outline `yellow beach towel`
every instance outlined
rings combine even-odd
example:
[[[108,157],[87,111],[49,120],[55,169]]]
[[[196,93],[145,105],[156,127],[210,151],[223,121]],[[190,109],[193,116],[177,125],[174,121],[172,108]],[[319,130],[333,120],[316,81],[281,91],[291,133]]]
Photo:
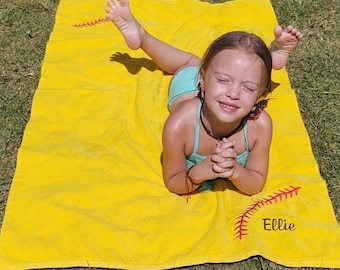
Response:
[[[269,177],[263,192],[254,196],[244,196],[233,189],[224,181],[217,181],[213,191],[193,195],[187,204],[185,198],[171,193],[164,187],[160,162],[162,126],[169,113],[166,107],[168,86],[171,76],[164,75],[141,50],[130,51],[113,25],[104,19],[105,0],[61,0],[55,26],[48,44],[40,82],[34,98],[31,118],[27,126],[19,153],[17,168],[11,189],[0,237],[0,269],[16,269],[82,266],[139,269],[160,269],[212,262],[233,262],[257,255],[287,266],[340,267],[340,231],[328,195],[325,182],[321,179],[286,71],[274,71],[273,80],[278,86],[272,95],[268,109],[274,123],[274,135],[271,151]],[[178,47],[201,55],[212,40],[228,30],[243,30],[259,34],[267,43],[273,39],[272,31],[277,22],[269,0],[242,0],[213,5],[195,0],[131,0],[131,7],[135,15],[152,34]]]

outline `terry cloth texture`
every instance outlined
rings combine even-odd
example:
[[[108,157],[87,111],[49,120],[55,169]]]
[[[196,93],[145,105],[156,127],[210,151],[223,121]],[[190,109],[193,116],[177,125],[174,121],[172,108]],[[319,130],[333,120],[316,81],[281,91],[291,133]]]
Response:
[[[14,269],[81,266],[144,269],[162,269],[211,262],[235,262],[257,254],[285,266],[340,267],[340,233],[324,181],[320,176],[299,111],[294,92],[291,88],[286,70],[274,71],[273,80],[277,86],[273,93],[267,110],[273,118],[274,134],[271,150],[269,177],[263,192],[254,196],[246,196],[239,193],[224,181],[217,181],[213,191],[193,195],[187,204],[185,198],[171,193],[164,187],[160,159],[162,126],[168,115],[167,106],[168,86],[171,76],[163,74],[141,50],[129,50],[120,34],[111,23],[104,20],[106,3],[102,0],[62,0],[58,8],[55,26],[48,43],[39,85],[34,97],[31,118],[27,126],[19,152],[17,167],[10,193],[0,238],[0,269]],[[268,44],[273,38],[273,29],[277,22],[269,0],[242,0],[213,5],[196,0],[131,0],[131,7],[135,15],[150,33],[175,46],[201,55],[212,40],[226,31],[243,30],[259,34]]]

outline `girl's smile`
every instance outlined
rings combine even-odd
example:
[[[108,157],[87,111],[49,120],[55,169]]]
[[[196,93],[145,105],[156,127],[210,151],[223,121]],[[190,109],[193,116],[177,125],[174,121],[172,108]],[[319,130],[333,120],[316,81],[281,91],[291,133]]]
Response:
[[[230,102],[225,103],[219,102],[222,110],[223,110],[228,113],[235,113],[240,107],[234,103],[228,103]]]

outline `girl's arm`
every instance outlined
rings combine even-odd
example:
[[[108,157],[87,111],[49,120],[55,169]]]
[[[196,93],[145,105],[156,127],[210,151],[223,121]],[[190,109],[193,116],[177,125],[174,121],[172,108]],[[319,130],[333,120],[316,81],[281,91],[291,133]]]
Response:
[[[162,140],[163,148],[162,159],[163,177],[166,187],[172,192],[178,194],[186,194],[196,190],[205,180],[217,178],[216,174],[212,170],[212,163],[210,157],[191,168],[189,176],[192,181],[188,178],[187,161],[186,156],[190,154],[192,150],[194,142],[193,143],[196,118],[196,113],[197,103],[188,101],[187,102],[183,102],[171,113],[164,126]]]
[[[177,110],[171,114],[165,123],[163,130],[162,143],[163,144],[162,161],[163,177],[166,187],[172,192],[178,194],[187,194],[198,188],[199,185],[192,186],[190,182],[190,186],[189,186],[186,178],[187,168],[186,164],[185,143],[187,139],[187,135],[182,130],[189,130],[186,125],[185,120],[186,116],[179,117],[181,113],[177,114]]]
[[[252,195],[262,191],[266,181],[268,172],[270,147],[272,135],[272,122],[270,116],[266,112],[262,112],[260,118],[256,120],[259,126],[259,130],[257,138],[253,148],[250,152],[245,167],[235,163],[233,175],[229,178],[234,185],[242,192],[249,195]]]

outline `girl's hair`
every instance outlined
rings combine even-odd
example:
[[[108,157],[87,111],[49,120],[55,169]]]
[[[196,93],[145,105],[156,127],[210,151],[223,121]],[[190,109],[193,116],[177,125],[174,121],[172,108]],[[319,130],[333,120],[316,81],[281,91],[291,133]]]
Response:
[[[261,89],[262,91],[261,97],[265,97],[272,91],[271,84],[271,80],[272,60],[270,52],[263,40],[254,34],[249,33],[241,31],[235,31],[233,32],[229,32],[221,36],[211,43],[204,55],[201,62],[200,69],[200,74],[205,71],[206,71],[214,57],[220,52],[224,50],[229,49],[238,50],[245,53],[255,54],[262,60],[263,72],[262,85]],[[262,99],[256,103],[253,110],[248,114],[248,119],[256,119],[259,115],[262,110],[266,107],[268,100],[266,99]],[[203,94],[199,84],[199,97],[202,98]]]

